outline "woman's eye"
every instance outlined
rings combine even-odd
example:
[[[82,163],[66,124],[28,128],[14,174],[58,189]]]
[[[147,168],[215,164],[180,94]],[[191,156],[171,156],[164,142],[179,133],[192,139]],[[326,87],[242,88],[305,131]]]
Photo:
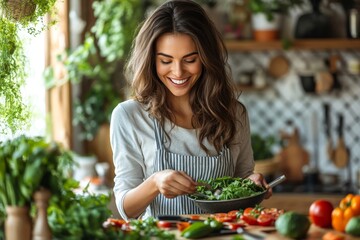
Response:
[[[167,61],[161,60],[159,61],[163,64],[170,64],[171,62],[172,61]]]
[[[185,59],[184,61],[187,63],[193,63],[197,60],[195,59]]]

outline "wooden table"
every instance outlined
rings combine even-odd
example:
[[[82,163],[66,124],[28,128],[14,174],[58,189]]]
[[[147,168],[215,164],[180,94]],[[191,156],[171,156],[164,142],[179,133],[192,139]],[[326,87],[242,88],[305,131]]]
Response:
[[[260,236],[264,237],[265,240],[291,240],[291,238],[288,238],[281,235],[276,231],[275,227],[266,227],[254,226],[245,227],[248,232],[254,233]],[[324,235],[328,232],[336,232],[335,230],[330,229],[326,229],[320,228],[312,224],[308,232],[307,237],[305,240],[322,240],[323,235]],[[236,234],[232,234],[230,235],[226,235],[210,237],[202,238],[200,239],[213,240],[232,240]],[[360,238],[358,237],[353,237],[344,233],[337,232],[344,236],[346,240],[359,240]],[[172,230],[173,233],[176,234],[176,239],[184,240],[187,238],[182,238],[179,231],[177,230]],[[202,215],[201,217],[202,219],[206,219],[210,215]],[[253,238],[251,238],[244,235],[244,238],[249,240]]]

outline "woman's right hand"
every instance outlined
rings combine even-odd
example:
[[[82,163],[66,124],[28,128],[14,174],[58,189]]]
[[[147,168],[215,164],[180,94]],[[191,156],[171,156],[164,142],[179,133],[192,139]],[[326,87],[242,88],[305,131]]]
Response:
[[[191,177],[184,172],[182,171],[178,171],[167,169],[169,170],[164,170],[156,173],[155,176],[155,182],[158,189],[160,193],[164,195],[167,198],[174,198],[180,195],[189,194],[195,192],[197,184],[196,183]]]

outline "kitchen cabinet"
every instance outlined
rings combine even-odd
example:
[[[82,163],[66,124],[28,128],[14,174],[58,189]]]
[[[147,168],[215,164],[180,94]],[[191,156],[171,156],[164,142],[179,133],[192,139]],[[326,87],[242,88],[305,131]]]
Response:
[[[291,40],[290,43],[291,44],[289,50],[330,50],[328,49],[345,50],[354,49],[360,50],[360,39],[305,39],[300,40]],[[255,51],[278,50],[282,50],[284,49],[282,40],[277,41],[265,42],[259,42],[251,40],[226,40],[225,44],[229,52],[242,51]]]

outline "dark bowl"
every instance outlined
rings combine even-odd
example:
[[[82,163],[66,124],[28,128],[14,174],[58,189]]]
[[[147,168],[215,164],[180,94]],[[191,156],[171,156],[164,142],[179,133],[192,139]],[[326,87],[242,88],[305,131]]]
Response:
[[[194,202],[194,204],[204,211],[206,213],[224,213],[234,210],[244,209],[248,207],[253,207],[257,204],[261,203],[262,202],[267,191],[265,191],[258,193],[258,194],[247,197],[240,198],[228,200],[199,200],[188,197],[188,198]]]

